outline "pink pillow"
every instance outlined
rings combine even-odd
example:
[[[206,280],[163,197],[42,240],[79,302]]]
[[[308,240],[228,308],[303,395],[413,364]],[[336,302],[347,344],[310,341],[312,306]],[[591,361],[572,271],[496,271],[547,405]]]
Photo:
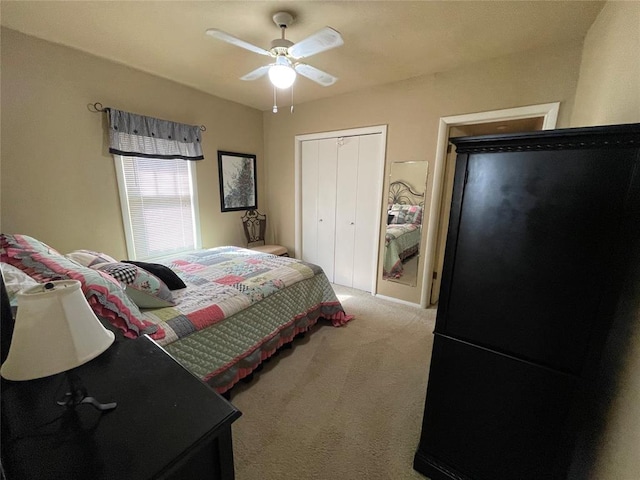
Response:
[[[117,280],[105,273],[85,267],[66,257],[41,248],[34,250],[30,241],[25,240],[25,236],[19,235],[1,234],[0,239],[0,244],[2,248],[1,261],[8,263],[27,273],[31,277],[40,282],[65,279],[71,279],[81,281],[82,291],[96,314],[109,320],[113,325],[122,330],[126,337],[134,338],[147,333],[154,339],[164,338],[165,334],[163,330],[153,323],[143,318],[139,309],[128,297]]]

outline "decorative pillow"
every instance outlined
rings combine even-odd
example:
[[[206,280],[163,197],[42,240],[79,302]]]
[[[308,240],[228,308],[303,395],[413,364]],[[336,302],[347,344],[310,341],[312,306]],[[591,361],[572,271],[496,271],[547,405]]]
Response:
[[[415,211],[411,211],[409,212],[413,214],[412,216],[412,220],[410,223],[414,224],[419,225],[422,223],[423,210],[423,207],[419,206],[414,206],[416,210]]]
[[[27,235],[17,234],[0,234],[0,245],[3,251],[2,254],[4,255],[6,249],[11,249],[15,251],[25,251],[46,253],[60,255],[59,252],[46,244],[34,238]]]
[[[173,270],[166,266],[161,264],[126,260],[121,261],[123,262],[135,265],[160,278],[167,286],[171,290],[186,288],[186,285],[183,281]]]
[[[5,286],[11,306],[17,306],[17,293],[24,289],[38,284],[38,282],[21,270],[8,263],[1,262],[0,265]]]
[[[88,267],[94,267],[101,264],[117,262],[118,261],[106,254],[83,249],[70,252],[64,256],[75,261],[81,265]]]
[[[123,331],[126,337],[135,338],[143,334],[148,334],[155,339],[162,339],[165,335],[164,331],[156,325],[143,318],[142,314],[136,304],[126,295],[119,282],[106,273],[82,266],[75,261],[57,253],[40,252],[23,249],[24,236],[18,235],[3,234],[0,239],[0,245],[3,249],[1,261],[12,265],[21,270],[40,283],[55,280],[66,280],[71,279],[81,281],[82,290],[88,302],[96,314],[106,319],[115,326]]]
[[[415,224],[419,225],[422,221],[422,207],[417,205],[409,205],[393,204],[388,212],[388,213],[391,218],[389,224]]]
[[[133,264],[118,262],[98,265],[92,268],[105,272],[125,284],[127,294],[139,308],[162,308],[174,305],[172,295],[166,284],[159,278],[145,270]]]

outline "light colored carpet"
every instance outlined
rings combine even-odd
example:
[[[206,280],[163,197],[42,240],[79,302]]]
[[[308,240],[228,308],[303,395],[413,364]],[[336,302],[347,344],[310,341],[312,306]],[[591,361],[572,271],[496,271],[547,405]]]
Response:
[[[236,476],[237,480],[380,479],[425,479],[412,469],[413,456],[419,440],[435,321],[436,309],[421,309],[376,298],[364,292],[335,285],[335,289],[347,313],[355,315],[355,320],[338,329],[322,322],[303,338],[296,340],[294,348],[285,351],[270,361],[251,383],[237,385],[230,399],[244,414],[233,426],[233,433]]]

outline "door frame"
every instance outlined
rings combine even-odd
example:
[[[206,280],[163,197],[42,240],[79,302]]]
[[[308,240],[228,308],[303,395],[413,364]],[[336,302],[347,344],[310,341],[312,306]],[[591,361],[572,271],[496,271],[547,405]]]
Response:
[[[295,188],[295,234],[294,257],[300,259],[302,251],[302,194],[301,190],[302,178],[302,142],[304,141],[377,134],[381,134],[381,150],[379,158],[375,159],[374,164],[377,160],[378,168],[377,184],[374,189],[374,200],[379,207],[379,212],[381,212],[382,192],[386,157],[387,125],[373,126],[326,132],[296,135],[294,141],[294,166]],[[377,291],[377,282],[381,219],[381,213],[377,217],[375,230],[378,234],[374,240],[374,250],[372,258],[373,270],[371,282],[371,292],[374,296]]]
[[[437,232],[440,219],[440,209],[443,190],[445,166],[450,127],[538,117],[543,117],[543,123],[542,130],[555,129],[559,110],[560,102],[549,103],[534,105],[445,117],[440,117],[434,168],[433,172],[434,180],[430,204],[427,234],[426,252],[423,273],[423,285],[420,304],[422,308],[427,308],[430,301],[437,242]]]

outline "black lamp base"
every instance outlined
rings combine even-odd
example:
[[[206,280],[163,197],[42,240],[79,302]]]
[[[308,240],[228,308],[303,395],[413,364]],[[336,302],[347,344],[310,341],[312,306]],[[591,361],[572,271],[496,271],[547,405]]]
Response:
[[[87,404],[92,406],[101,411],[108,411],[116,408],[117,404],[116,402],[104,403],[99,402],[93,397],[87,395],[87,389],[83,386],[79,377],[74,373],[67,371],[66,374],[70,389],[63,397],[62,399],[55,402],[59,405],[72,409],[80,405]]]

